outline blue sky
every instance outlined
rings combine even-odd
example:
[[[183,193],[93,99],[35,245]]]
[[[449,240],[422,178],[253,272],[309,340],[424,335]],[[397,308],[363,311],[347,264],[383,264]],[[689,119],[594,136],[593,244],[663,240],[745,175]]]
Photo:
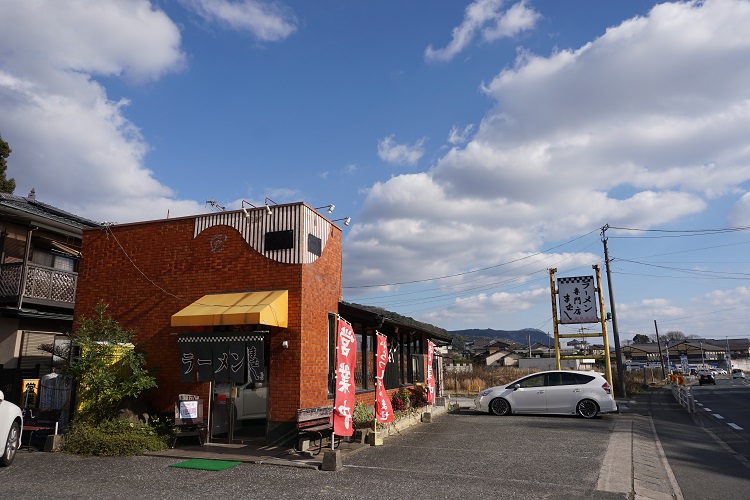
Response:
[[[315,207],[335,203],[334,218],[352,216],[352,224],[344,229],[344,300],[383,307],[448,329],[533,327],[552,332],[548,268],[558,268],[558,276],[592,275],[591,265],[604,263],[600,229],[607,223],[620,337],[626,341],[636,334],[673,331],[713,338],[747,337],[750,314],[750,232],[717,230],[750,227],[750,32],[750,0],[661,3],[643,1],[609,2],[539,0],[411,1],[114,0],[104,1],[4,0],[0,5],[0,134],[12,147],[8,172],[24,196],[34,187],[38,199],[95,220],[127,222],[210,212],[207,199],[237,210],[243,199],[260,206],[267,197],[278,203],[304,201]]]

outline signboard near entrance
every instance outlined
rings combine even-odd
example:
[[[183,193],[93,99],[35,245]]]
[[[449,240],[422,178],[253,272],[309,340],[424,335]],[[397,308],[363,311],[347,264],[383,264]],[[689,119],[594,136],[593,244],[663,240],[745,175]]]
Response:
[[[192,401],[178,401],[179,409],[179,419],[198,419],[198,406],[199,402],[197,399]]]

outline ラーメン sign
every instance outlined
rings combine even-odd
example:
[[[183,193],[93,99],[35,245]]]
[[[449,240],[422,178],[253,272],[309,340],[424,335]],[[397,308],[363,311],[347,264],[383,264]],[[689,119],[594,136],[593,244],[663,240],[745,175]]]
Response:
[[[558,278],[558,288],[560,323],[564,324],[595,323],[599,322],[597,312],[596,291],[595,280],[593,276],[581,276],[579,277]]]

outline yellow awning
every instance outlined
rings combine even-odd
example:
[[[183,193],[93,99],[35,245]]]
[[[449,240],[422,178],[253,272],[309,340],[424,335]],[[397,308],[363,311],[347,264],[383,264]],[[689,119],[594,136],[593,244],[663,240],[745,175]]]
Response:
[[[230,325],[264,325],[282,327],[287,327],[288,317],[288,290],[283,290],[219,294],[205,295],[180,311],[171,316],[171,326],[207,326]]]

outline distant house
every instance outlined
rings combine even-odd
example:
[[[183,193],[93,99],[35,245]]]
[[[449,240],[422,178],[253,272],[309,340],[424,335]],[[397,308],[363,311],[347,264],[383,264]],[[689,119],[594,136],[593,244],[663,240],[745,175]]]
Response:
[[[489,367],[517,366],[520,355],[516,354],[516,350],[520,347],[518,343],[509,339],[492,339],[488,340],[477,340],[475,346],[474,354],[472,359],[475,365]]]
[[[723,347],[730,352],[732,358],[748,358],[750,355],[750,338],[722,339],[711,339],[705,338],[703,339],[692,339],[693,342],[699,340],[705,343],[721,347]]]
[[[487,352],[480,354],[475,357],[475,363],[482,366],[493,368],[497,367],[518,366],[518,360],[523,357],[512,350],[506,349],[499,349],[492,352]]]
[[[679,364],[683,356],[687,356],[688,364],[717,364],[724,361],[725,349],[718,345],[694,339],[687,339],[676,343],[672,342],[668,343],[662,342],[660,347],[658,343],[635,343],[621,348],[626,360],[638,363],[661,363],[660,355],[672,364]]]
[[[24,404],[21,400],[22,380],[39,379],[52,371],[52,355],[37,348],[43,344],[54,344],[65,340],[72,327],[74,307],[78,285],[78,268],[82,255],[80,251],[82,234],[85,228],[97,228],[100,224],[38,201],[33,189],[26,198],[0,192],[0,388],[9,400]]]

